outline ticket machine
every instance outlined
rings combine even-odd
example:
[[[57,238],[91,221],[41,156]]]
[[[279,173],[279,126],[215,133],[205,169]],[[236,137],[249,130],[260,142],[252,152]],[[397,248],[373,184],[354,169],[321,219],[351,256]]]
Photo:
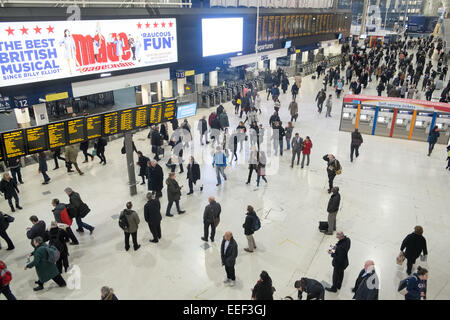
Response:
[[[358,129],[361,133],[370,134],[372,133],[372,129],[374,122],[375,111],[376,107],[368,106],[362,106],[361,109],[360,113]]]
[[[412,140],[424,141],[428,141],[428,136],[431,129],[431,124],[433,119],[434,113],[435,112],[423,111],[418,111],[416,117],[412,134]]]
[[[438,113],[436,119],[435,125],[438,126],[440,134],[437,143],[441,144],[445,144],[447,145],[449,144],[450,132],[450,114],[446,113]]]
[[[342,110],[341,117],[340,130],[343,131],[353,132],[355,128],[357,111],[358,106],[353,104],[345,104]]]
[[[413,114],[413,111],[409,110],[398,110],[394,125],[393,135],[392,136],[396,138],[400,138],[407,139],[409,138],[409,132],[411,127],[411,123]]]
[[[375,128],[375,135],[386,136],[390,136],[390,131],[392,124],[394,109],[392,108],[380,108],[377,116]]]

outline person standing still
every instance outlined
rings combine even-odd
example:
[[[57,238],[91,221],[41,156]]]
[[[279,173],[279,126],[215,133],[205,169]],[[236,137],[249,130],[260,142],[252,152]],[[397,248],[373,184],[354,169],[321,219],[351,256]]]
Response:
[[[236,242],[233,237],[232,233],[228,231],[224,235],[221,245],[221,260],[222,264],[225,268],[226,274],[227,276],[223,282],[226,284],[228,283],[230,286],[234,286],[236,281],[235,272],[235,267],[236,259],[238,255],[238,246]]]
[[[335,232],[336,230],[336,216],[339,209],[341,197],[339,193],[339,188],[337,187],[333,187],[332,190],[332,195],[328,203],[327,209],[328,215],[328,232],[325,233],[328,235],[332,235],[334,230]]]
[[[172,217],[173,216],[170,212],[170,211],[172,207],[174,201],[179,215],[185,213],[185,211],[180,209],[179,201],[180,199],[182,186],[180,187],[178,183],[175,179],[175,172],[170,172],[169,175],[168,179],[166,179],[167,189],[168,201],[168,205],[166,211],[166,216]]]
[[[332,262],[333,270],[333,282],[332,287],[324,289],[330,292],[336,292],[341,289],[342,284],[344,276],[344,270],[348,267],[349,263],[348,256],[348,252],[350,249],[351,243],[350,238],[346,237],[342,231],[337,232],[337,239],[339,240],[333,248],[328,250],[328,252],[331,256],[333,258]]]
[[[16,157],[8,159],[7,163],[11,173],[12,177],[16,184],[21,183],[19,184],[23,184],[24,183],[22,179],[21,168],[20,157]]]
[[[244,234],[246,235],[248,243],[248,248],[244,248],[244,251],[251,253],[252,252],[256,249],[256,246],[253,235],[255,231],[254,229],[255,223],[255,219],[259,219],[258,218],[252,206],[248,205],[246,215],[245,221],[243,225],[244,230]]]
[[[17,209],[21,210],[22,208],[19,204],[19,199],[18,195],[19,191],[17,184],[7,172],[3,174],[3,177],[0,183],[0,190],[3,194],[5,198],[8,202],[12,212],[16,212],[15,211],[12,201],[12,198],[16,199],[15,200],[15,204]]]
[[[146,195],[147,201],[144,207],[144,216],[145,220],[148,224],[150,231],[152,233],[153,239],[149,241],[153,243],[158,243],[161,238],[161,223],[162,217],[160,211],[160,203],[158,199],[154,197],[154,195],[150,192]]]
[[[125,216],[127,220],[128,224],[128,227],[124,230],[125,240],[125,250],[128,251],[130,247],[129,240],[131,234],[134,250],[137,251],[140,247],[140,246],[137,241],[137,236],[138,226],[140,222],[140,220],[138,214],[131,208],[133,207],[132,202],[127,202],[126,205],[126,209],[123,210],[121,214]]]
[[[353,133],[352,131],[351,140],[351,151],[350,158],[352,163],[353,161],[353,155],[355,152],[356,159],[359,155],[359,148],[363,142],[363,140],[362,136],[358,130],[357,127]]]
[[[328,193],[331,193],[331,191],[333,187],[333,182],[338,170],[342,167],[341,166],[338,160],[332,154],[328,154],[323,157],[323,160],[327,162],[327,170],[329,186]]]
[[[208,200],[209,204],[205,208],[203,216],[204,230],[204,236],[200,239],[207,242],[208,240],[209,227],[211,227],[211,235],[210,240],[214,243],[215,231],[216,233],[216,228],[220,220],[221,207],[219,203],[216,202],[214,197],[210,196]]]

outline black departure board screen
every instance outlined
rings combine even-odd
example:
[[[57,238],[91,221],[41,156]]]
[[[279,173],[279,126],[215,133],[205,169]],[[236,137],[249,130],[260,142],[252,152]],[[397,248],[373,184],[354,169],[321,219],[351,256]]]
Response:
[[[151,125],[153,124],[157,124],[161,123],[162,117],[162,103],[155,103],[157,104],[153,104],[150,106],[149,119],[149,124]]]
[[[47,132],[45,126],[39,126],[41,127],[37,127],[25,129],[26,138],[27,144],[27,153],[31,154],[47,150],[48,149],[47,140]]]
[[[58,122],[60,123],[56,123],[48,124],[47,127],[48,132],[49,148],[51,149],[59,147],[64,146],[67,144],[67,140],[65,128],[65,122]]]
[[[7,158],[11,158],[19,156],[22,156],[26,154],[26,148],[24,132],[23,130],[15,130],[17,131],[7,132],[2,134],[2,139],[4,144],[5,156]]]
[[[135,113],[134,128],[140,128],[148,126],[148,122],[149,106],[147,105],[145,106],[143,106],[135,108]]]
[[[86,135],[87,139],[94,139],[102,136],[102,117],[101,115],[97,115],[95,116],[90,116],[86,117]]]
[[[123,132],[133,130],[133,126],[134,116],[133,116],[135,108],[131,109],[120,110],[120,131]]]
[[[163,103],[163,107],[162,116],[161,122],[165,122],[170,121],[176,117],[176,100],[169,100],[171,101],[166,101]]]
[[[110,112],[112,113],[107,113],[103,115],[103,134],[106,135],[112,135],[118,133],[119,129],[119,112]]]
[[[76,119],[71,119],[67,121],[67,125],[68,141],[69,144],[73,144],[83,142],[85,139],[85,125],[84,118],[78,118]]]

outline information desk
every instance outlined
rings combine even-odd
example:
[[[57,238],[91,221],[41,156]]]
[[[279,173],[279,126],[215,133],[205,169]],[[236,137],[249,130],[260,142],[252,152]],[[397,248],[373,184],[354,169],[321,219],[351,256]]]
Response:
[[[47,135],[47,131],[44,126],[41,126],[37,127],[29,128],[25,129],[26,138],[27,154],[31,154],[47,150],[48,148]]]

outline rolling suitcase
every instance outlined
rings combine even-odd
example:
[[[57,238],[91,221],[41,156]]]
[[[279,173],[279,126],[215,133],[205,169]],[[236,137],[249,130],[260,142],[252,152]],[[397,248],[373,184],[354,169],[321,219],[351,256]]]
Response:
[[[320,221],[319,224],[319,230],[322,231],[328,231],[328,222],[324,221]]]

